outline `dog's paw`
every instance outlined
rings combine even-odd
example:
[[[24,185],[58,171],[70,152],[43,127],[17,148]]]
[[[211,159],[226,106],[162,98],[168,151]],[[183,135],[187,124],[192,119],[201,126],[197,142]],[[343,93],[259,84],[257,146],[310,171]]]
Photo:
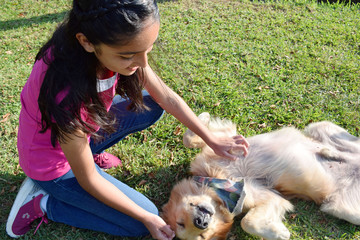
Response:
[[[201,113],[198,117],[203,123],[203,124],[207,126],[209,124],[210,120],[210,114],[208,112],[205,112]]]
[[[289,231],[282,222],[272,222],[268,224],[268,225],[264,230],[266,231],[263,237],[268,240],[286,240],[290,239],[290,235],[291,235]]]
[[[189,129],[188,128],[183,136],[183,142],[185,147],[190,148],[201,148],[205,146],[206,145],[202,138],[201,138],[194,133]],[[202,112],[198,117],[204,125],[208,127],[210,120],[210,114],[207,112]]]
[[[281,240],[286,240],[290,239],[290,235],[291,235],[288,229],[281,223],[282,224],[276,224],[274,231],[275,235],[272,239]]]
[[[251,222],[247,221],[242,221],[242,226],[245,231],[251,234],[253,234],[261,237],[267,240],[286,240],[290,239],[290,235],[291,235],[289,231],[281,221],[272,221],[264,220],[263,218],[263,220]]]

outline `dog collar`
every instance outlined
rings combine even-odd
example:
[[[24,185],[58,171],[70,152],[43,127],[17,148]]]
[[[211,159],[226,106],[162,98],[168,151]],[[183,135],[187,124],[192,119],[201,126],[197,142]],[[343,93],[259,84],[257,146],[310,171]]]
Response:
[[[199,184],[208,186],[215,190],[218,196],[222,199],[224,203],[227,207],[230,212],[236,215],[240,214],[242,211],[244,200],[246,194],[244,188],[244,180],[239,181],[235,182],[231,180],[227,179],[219,179],[210,177],[194,176],[192,179]]]

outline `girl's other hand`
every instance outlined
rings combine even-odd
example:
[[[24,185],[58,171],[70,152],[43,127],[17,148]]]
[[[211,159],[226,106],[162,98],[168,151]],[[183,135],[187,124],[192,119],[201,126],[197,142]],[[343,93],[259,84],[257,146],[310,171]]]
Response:
[[[212,143],[208,144],[214,151],[217,155],[233,160],[235,160],[239,157],[234,153],[241,151],[242,151],[244,156],[247,156],[248,152],[249,143],[248,142],[242,135],[236,135],[238,136],[228,137],[218,137],[213,140]]]
[[[144,219],[144,223],[150,232],[151,236],[155,239],[160,240],[170,240],[174,238],[175,234],[173,230],[171,229],[169,225],[167,225],[163,219],[156,215],[152,214],[150,215]]]

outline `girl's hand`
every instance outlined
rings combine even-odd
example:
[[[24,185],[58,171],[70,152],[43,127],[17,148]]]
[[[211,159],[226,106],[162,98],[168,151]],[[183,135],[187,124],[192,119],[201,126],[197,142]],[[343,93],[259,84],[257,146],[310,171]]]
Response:
[[[144,221],[143,221],[145,225],[150,232],[151,236],[155,239],[160,240],[169,240],[174,239],[175,235],[174,231],[170,228],[170,226],[166,224],[162,218],[156,215],[152,214],[146,217],[145,217]]]
[[[242,135],[236,135],[238,136],[228,137],[219,137],[214,139],[209,145],[217,155],[233,160],[236,160],[238,156],[234,154],[240,150],[241,151],[242,151],[244,156],[247,156],[248,152],[249,143],[247,141]]]

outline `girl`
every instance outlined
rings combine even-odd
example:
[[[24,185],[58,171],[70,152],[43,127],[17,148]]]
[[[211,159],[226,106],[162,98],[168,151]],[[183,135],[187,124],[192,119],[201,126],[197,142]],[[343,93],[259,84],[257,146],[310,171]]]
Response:
[[[159,13],[155,0],[74,0],[72,9],[67,18],[57,29],[50,40],[40,49],[30,76],[21,94],[22,107],[19,120],[18,144],[19,162],[27,177],[20,189],[10,213],[7,224],[7,233],[12,237],[18,237],[27,233],[33,221],[40,218],[44,221],[48,219],[77,227],[100,231],[119,236],[142,236],[150,233],[154,239],[173,239],[174,233],[158,215],[158,210],[151,201],[138,192],[102,171],[100,167],[111,167],[121,164],[119,159],[103,151],[131,133],[142,130],[156,122],[161,117],[164,109],[197,134],[219,155],[229,158],[235,158],[228,152],[232,149],[242,149],[246,155],[248,145],[245,139],[240,136],[228,139],[220,139],[210,133],[181,98],[162,82],[148,65],[147,55],[151,50],[159,32]]]

